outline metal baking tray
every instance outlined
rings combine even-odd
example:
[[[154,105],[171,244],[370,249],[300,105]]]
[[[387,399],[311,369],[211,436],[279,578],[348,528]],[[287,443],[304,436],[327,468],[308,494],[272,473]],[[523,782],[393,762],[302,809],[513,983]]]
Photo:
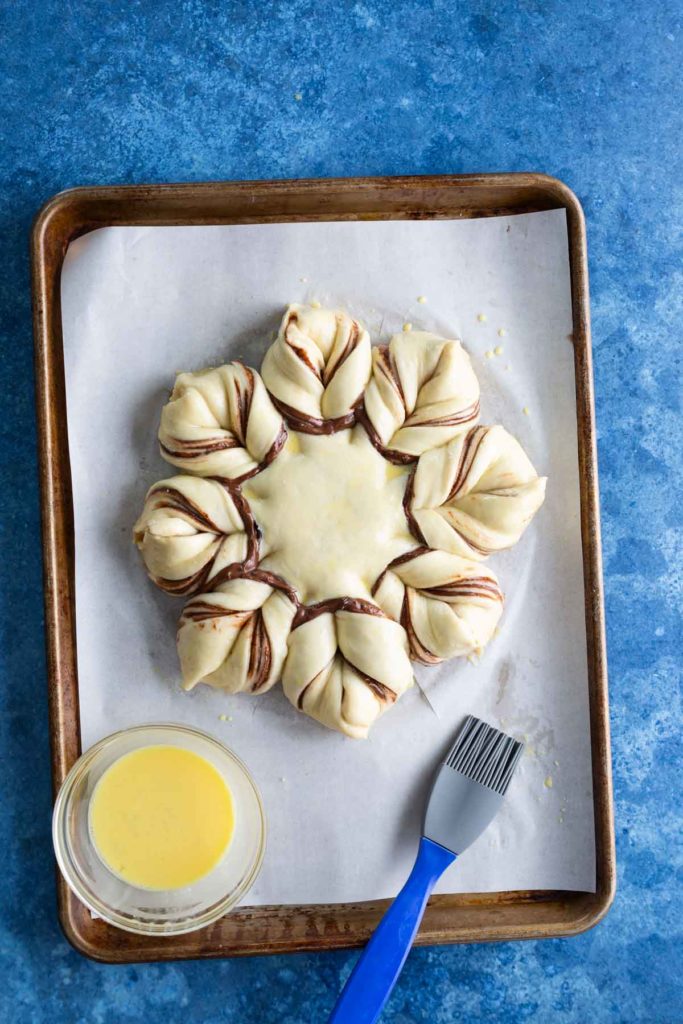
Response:
[[[81,751],[75,621],[74,534],[60,299],[61,270],[68,245],[76,238],[99,228],[114,225],[201,225],[346,220],[475,218],[565,208],[567,215],[571,280],[586,626],[596,850],[596,892],[530,891],[435,896],[430,901],[416,941],[423,944],[545,938],[576,934],[596,924],[609,909],[616,887],[605,638],[585,225],[581,206],[572,191],[558,180],[536,173],[456,176],[205,183],[78,188],[54,196],[39,213],[32,233],[32,256],[36,383],[44,561],[47,659],[53,783],[55,794]],[[120,931],[97,919],[71,894],[61,876],[58,880],[59,919],[67,938],[81,953],[104,962],[129,962],[336,949],[358,946],[367,941],[387,902],[240,908],[203,931],[172,937],[142,937]]]

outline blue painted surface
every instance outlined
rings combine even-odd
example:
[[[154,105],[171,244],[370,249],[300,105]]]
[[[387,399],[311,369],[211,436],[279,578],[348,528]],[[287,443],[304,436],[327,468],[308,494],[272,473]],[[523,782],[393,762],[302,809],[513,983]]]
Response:
[[[0,324],[3,346],[1,510],[3,533],[0,840],[4,860],[0,883],[0,1020],[11,1022],[114,1024],[187,1021],[291,1024],[323,1020],[353,962],[353,954],[308,955],[213,963],[115,968],[91,964],[69,949],[56,924],[49,830],[50,806],[27,239],[33,213],[51,193],[74,184],[230,178],[530,170],[554,173],[573,187],[584,203],[589,233],[612,703],[620,890],[615,907],[601,926],[578,939],[498,946],[425,949],[413,952],[384,1018],[394,1024],[480,1019],[541,1022],[682,1021],[680,848],[675,852],[681,800],[680,710],[681,432],[680,408],[681,296],[681,168],[680,7],[676,0],[578,3],[556,0],[331,4],[296,0],[281,4],[202,3],[197,0],[69,3],[5,0],[0,6],[0,43],[5,71],[0,97],[0,201],[4,260],[0,280]]]

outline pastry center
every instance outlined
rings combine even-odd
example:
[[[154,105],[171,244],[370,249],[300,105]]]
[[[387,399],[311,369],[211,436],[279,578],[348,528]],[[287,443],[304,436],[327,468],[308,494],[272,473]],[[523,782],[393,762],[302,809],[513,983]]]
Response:
[[[262,533],[262,566],[282,576],[298,590],[300,599],[306,604],[345,595],[367,598],[377,577],[392,559],[418,545],[408,529],[402,503],[410,470],[390,464],[376,451],[361,426],[329,435],[311,435],[291,431],[282,454],[267,468],[242,488]]]

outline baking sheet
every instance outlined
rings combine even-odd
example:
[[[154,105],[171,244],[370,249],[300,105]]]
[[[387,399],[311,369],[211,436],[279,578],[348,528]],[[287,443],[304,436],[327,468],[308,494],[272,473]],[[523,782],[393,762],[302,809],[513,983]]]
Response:
[[[428,222],[323,223],[177,228],[105,228],[71,244],[62,275],[62,307],[76,542],[77,641],[83,749],[113,730],[148,721],[177,721],[204,728],[232,747],[250,765],[262,791],[270,825],[265,866],[247,901],[251,904],[354,902],[391,896],[400,888],[412,859],[431,773],[465,713],[472,712],[527,740],[527,750],[503,810],[492,826],[441,880],[437,892],[596,888],[570,292],[565,212],[551,211],[506,218]],[[173,472],[159,456],[155,437],[159,415],[176,372],[241,358],[258,368],[286,303],[312,300],[343,306],[366,322],[376,343],[406,323],[464,339],[482,384],[482,422],[501,422],[522,441],[539,471],[550,476],[546,504],[517,548],[490,559],[508,596],[500,630],[478,664],[452,662],[435,669],[418,669],[419,684],[376,725],[368,741],[357,743],[334,734],[294,711],[278,689],[259,697],[230,697],[201,686],[191,694],[181,693],[174,646],[175,624],[182,602],[159,592],[147,580],[129,534],[150,483]]]

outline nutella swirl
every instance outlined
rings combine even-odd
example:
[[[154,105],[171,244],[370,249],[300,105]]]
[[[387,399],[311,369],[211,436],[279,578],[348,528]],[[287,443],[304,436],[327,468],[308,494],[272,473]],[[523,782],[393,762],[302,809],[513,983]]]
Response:
[[[423,452],[443,445],[476,421],[479,415],[479,385],[468,356],[459,341],[444,339],[426,332],[409,332],[393,336],[389,343],[373,349],[372,377],[365,392],[362,420],[375,447],[388,458],[399,463],[415,461]]]
[[[252,369],[238,362],[196,373],[178,374],[170,400],[162,411],[159,439],[161,455],[175,466],[201,476],[224,477],[236,482],[246,480],[273,461],[285,443],[287,434],[282,418],[271,401],[260,376]]]
[[[271,393],[271,398],[276,407],[282,414],[291,429],[299,432],[317,435],[329,435],[341,430],[351,428],[356,421],[359,408],[362,398],[356,401],[349,412],[345,415],[334,419],[323,419],[303,414],[291,406],[280,400]]]
[[[226,488],[217,482],[189,476],[177,476],[157,484],[148,491],[143,510],[134,528],[134,539],[140,551],[151,579],[162,589],[171,594],[186,595],[214,586],[255,566],[258,560],[258,543],[248,508],[241,495]]]
[[[401,626],[389,618],[371,602],[347,597],[320,602],[308,609],[300,609],[290,635],[287,658],[283,671],[283,688],[289,700],[300,710],[327,726],[354,738],[365,737],[372,723],[413,684],[406,635]]]
[[[178,627],[177,642],[185,689],[191,689],[200,681],[231,693],[245,692],[258,693],[269,689],[279,678],[287,651],[287,640],[296,608],[283,590],[274,588],[254,575],[248,575],[227,581],[210,592],[198,595],[184,608]]]
[[[409,453],[393,450],[383,444],[378,433],[366,411],[365,404],[363,404],[358,411],[358,422],[362,424],[374,448],[386,459],[392,463],[399,466],[405,466],[413,464],[417,461],[418,456]]]
[[[288,307],[282,320],[277,338],[266,354],[262,367],[263,378],[274,402],[292,428],[299,432],[315,434],[329,434],[348,428],[354,424],[370,374],[371,354],[369,334],[345,312],[295,304]]]
[[[546,480],[539,477],[517,440],[501,426],[478,426],[461,435],[442,448],[422,454],[406,490],[405,508],[411,531],[422,544],[479,560],[494,552],[510,547],[517,542],[544,500]]]
[[[372,590],[373,596],[385,612],[401,624],[407,634],[411,657],[415,660],[431,666],[448,658],[468,655],[482,650],[491,637],[502,612],[503,598],[496,576],[479,564],[449,553],[420,547],[393,561],[379,577]]]
[[[310,605],[302,605],[298,610],[291,628],[295,629],[307,622],[311,621],[320,615],[342,611],[354,614],[376,615],[380,616],[384,615],[383,611],[376,605],[369,601],[359,598],[345,596],[326,600]]]

